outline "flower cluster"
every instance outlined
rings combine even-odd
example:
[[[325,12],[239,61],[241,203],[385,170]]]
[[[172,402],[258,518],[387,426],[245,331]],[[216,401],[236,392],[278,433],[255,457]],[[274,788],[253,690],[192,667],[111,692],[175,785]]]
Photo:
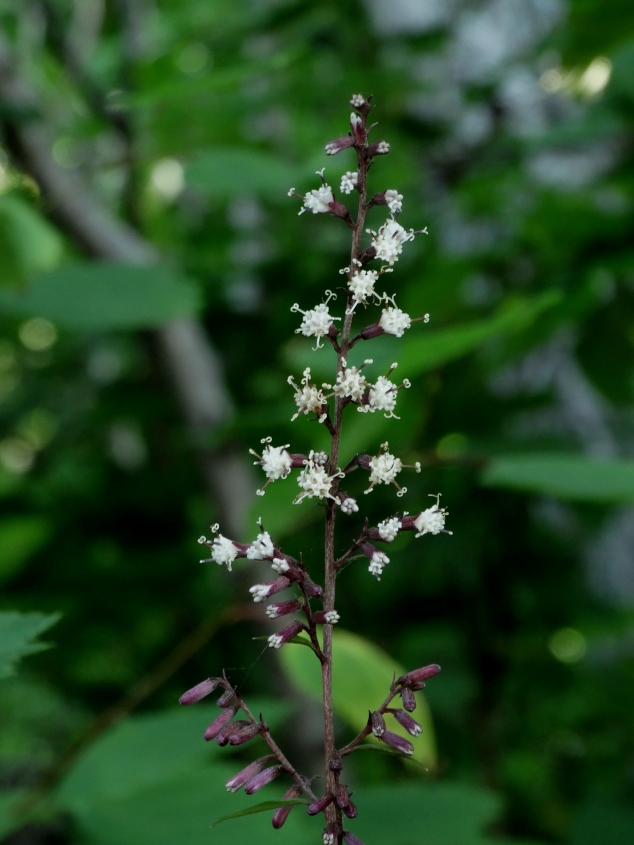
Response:
[[[358,197],[357,214],[337,199],[322,170],[317,172],[322,184],[303,195],[292,189],[288,193],[302,201],[299,213],[330,214],[353,230],[351,264],[338,272],[345,277],[345,306],[336,314],[337,296],[330,289],[313,308],[290,307],[302,317],[296,333],[316,340],[315,350],[328,342],[336,356],[332,383],[315,384],[308,366],[297,383],[292,375],[288,378],[296,408],[291,421],[307,416],[321,424],[319,436],[330,437],[329,451],[292,452],[290,444],[274,446],[271,436],[261,440],[261,453],[249,450],[266,479],[256,494],[263,495],[271,482],[288,479],[295,470],[298,489],[292,504],[315,500],[326,510],[326,552],[323,587],[308,572],[314,563],[286,554],[259,521],[257,538],[245,544],[221,534],[218,525],[212,526],[213,539],[199,538],[212,554],[206,561],[231,568],[239,560],[263,562],[271,566],[272,578],[252,585],[248,591],[255,604],[264,606],[264,615],[281,627],[266,637],[268,647],[274,650],[300,643],[311,648],[324,670],[325,746],[324,794],[314,795],[310,779],[298,774],[273,739],[265,722],[251,713],[237,689],[225,677],[207,678],[182,695],[180,702],[190,706],[219,688],[223,690],[217,702],[220,711],[204,733],[205,740],[236,747],[260,736],[271,752],[253,761],[226,782],[227,791],[253,794],[279,777],[291,778],[281,806],[274,810],[271,822],[275,830],[283,826],[294,805],[304,803],[308,816],[324,815],[323,845],[364,845],[347,827],[358,811],[343,777],[343,761],[369,734],[407,758],[415,752],[411,739],[420,736],[423,727],[410,715],[418,705],[416,695],[441,668],[434,663],[405,674],[393,682],[383,703],[371,711],[366,727],[344,747],[337,748],[332,725],[332,660],[333,628],[341,620],[335,605],[336,580],[345,567],[363,558],[370,574],[380,581],[390,560],[380,544],[402,545],[406,532],[415,532],[415,537],[452,533],[444,529],[448,511],[440,506],[440,494],[434,494],[435,504],[416,513],[393,513],[375,524],[359,519],[359,531],[344,554],[335,559],[335,510],[353,519],[359,511],[358,496],[383,485],[395,488],[398,499],[408,492],[398,481],[404,470],[422,471],[421,462],[406,463],[384,442],[376,454],[355,453],[344,467],[341,460],[343,421],[351,404],[364,414],[379,412],[394,419],[399,390],[412,387],[410,381],[394,382],[395,363],[383,374],[371,375],[372,358],[355,358],[354,346],[385,334],[400,338],[417,322],[428,322],[429,315],[413,317],[397,306],[394,295],[379,288],[381,278],[391,274],[406,245],[426,230],[406,229],[397,221],[403,210],[403,196],[394,187],[368,194],[368,172],[375,158],[390,152],[389,142],[369,139],[368,116],[372,108],[371,98],[354,94],[348,132],[325,145],[326,155],[332,156],[349,151],[357,160],[340,178],[340,195]],[[352,325],[367,308],[379,306],[374,321],[352,333]],[[385,215],[376,230],[364,228],[367,213]],[[354,486],[365,472],[368,478],[353,496],[343,489],[343,481]]]

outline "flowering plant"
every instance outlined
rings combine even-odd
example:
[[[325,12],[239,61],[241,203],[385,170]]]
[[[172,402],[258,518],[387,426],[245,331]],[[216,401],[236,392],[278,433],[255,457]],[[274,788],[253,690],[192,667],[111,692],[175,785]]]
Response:
[[[293,420],[304,414],[315,418],[330,432],[330,453],[310,451],[308,455],[292,453],[289,444],[274,446],[270,437],[262,439],[262,452],[251,451],[267,478],[257,495],[264,495],[268,485],[298,470],[296,504],[309,497],[325,503],[325,565],[323,586],[314,582],[303,562],[284,553],[260,523],[258,536],[252,543],[241,543],[223,536],[214,525],[214,539],[200,538],[199,542],[212,550],[208,561],[230,567],[239,558],[270,562],[276,578],[250,587],[254,602],[262,602],[292,587],[296,597],[269,604],[265,613],[272,619],[293,616],[293,620],[268,638],[268,646],[276,649],[299,640],[310,646],[322,668],[325,757],[325,792],[318,797],[311,788],[311,780],[298,772],[275,742],[264,719],[253,716],[239,690],[224,677],[208,678],[184,694],[179,702],[189,706],[218,689],[223,690],[217,702],[220,712],[205,732],[205,739],[236,747],[260,735],[272,753],[249,764],[226,783],[228,791],[252,794],[283,774],[293,780],[272,816],[273,828],[281,828],[295,804],[305,804],[308,815],[325,814],[324,845],[361,845],[360,840],[345,827],[358,814],[343,776],[343,761],[370,733],[402,755],[412,755],[413,743],[387,728],[385,716],[393,718],[415,739],[423,729],[410,715],[416,706],[415,692],[441,670],[435,663],[410,671],[393,681],[383,702],[367,702],[374,708],[363,731],[341,748],[335,744],[332,698],[332,627],[341,619],[335,607],[337,577],[343,566],[356,557],[366,557],[370,573],[379,580],[390,558],[376,545],[391,543],[400,531],[415,531],[417,537],[445,532],[446,511],[437,502],[416,514],[393,515],[371,527],[367,518],[357,538],[342,556],[335,558],[335,522],[338,511],[347,516],[359,511],[358,502],[341,487],[350,472],[359,469],[369,473],[368,494],[379,484],[394,485],[400,498],[408,491],[396,481],[403,469],[421,470],[420,464],[405,466],[384,442],[375,455],[357,454],[341,469],[340,448],[344,410],[353,404],[362,413],[382,412],[393,418],[399,389],[411,387],[406,379],[399,385],[390,379],[396,364],[371,384],[363,369],[373,361],[366,359],[361,366],[348,365],[351,348],[386,333],[400,338],[417,320],[428,321],[428,315],[413,319],[396,305],[394,296],[375,290],[380,277],[391,272],[405,245],[421,232],[403,229],[398,220],[404,198],[393,188],[368,196],[367,175],[375,157],[389,153],[387,141],[369,142],[371,98],[352,96],[351,132],[325,145],[328,156],[352,148],[357,156],[357,170],[344,173],[340,186],[341,194],[359,193],[356,221],[346,206],[339,202],[320,171],[321,186],[303,196],[291,189],[288,193],[304,202],[300,212],[328,213],[342,220],[352,230],[351,263],[339,272],[346,278],[346,308],[339,317],[329,313],[336,294],[327,290],[323,302],[305,311],[296,303],[290,309],[303,315],[297,332],[316,339],[316,349],[327,340],[336,354],[335,384],[313,384],[309,367],[304,370],[299,385],[289,376],[297,408]],[[372,242],[362,249],[366,212],[373,206],[386,206],[391,214],[378,231],[368,230]],[[351,328],[359,306],[383,305],[380,318],[353,335]],[[400,707],[391,706],[400,696]]]

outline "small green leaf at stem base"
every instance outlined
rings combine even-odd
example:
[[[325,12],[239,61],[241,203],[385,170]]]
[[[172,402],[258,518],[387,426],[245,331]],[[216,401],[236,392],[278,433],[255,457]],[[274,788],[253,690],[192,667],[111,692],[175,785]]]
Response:
[[[225,821],[244,816],[264,812],[273,811],[280,807],[299,805],[307,805],[311,802],[306,799],[296,798],[298,799],[292,799],[262,802],[253,806],[222,817],[215,821],[211,826],[212,828]]]

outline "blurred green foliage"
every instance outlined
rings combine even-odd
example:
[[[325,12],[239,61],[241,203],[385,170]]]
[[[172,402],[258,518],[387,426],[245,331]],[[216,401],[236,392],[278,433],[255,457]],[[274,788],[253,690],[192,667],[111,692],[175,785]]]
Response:
[[[424,468],[408,482],[407,507],[413,510],[440,490],[454,537],[396,538],[380,584],[357,562],[343,572],[337,607],[345,624],[406,668],[437,661],[444,670],[425,690],[439,750],[435,781],[377,754],[354,754],[350,765],[360,814],[354,830],[368,845],[566,842],[572,845],[624,845],[632,841],[634,726],[634,381],[633,120],[634,13],[626,0],[421,3],[323,0],[1,0],[0,28],[40,106],[0,103],[3,132],[0,153],[0,566],[2,667],[39,648],[32,640],[60,614],[54,649],[21,662],[17,676],[0,681],[0,826],[5,834],[23,823],[11,810],[40,777],[66,759],[69,767],[28,822],[36,841],[139,845],[145,842],[316,841],[319,826],[294,809],[283,831],[273,834],[265,814],[208,828],[219,817],[253,801],[226,795],[223,784],[251,755],[233,759],[199,739],[211,709],[170,710],[182,690],[225,667],[248,694],[261,695],[268,722],[289,684],[250,639],[262,630],[251,622],[225,623],[142,703],[144,710],[84,745],[72,764],[67,751],[98,715],[154,672],[168,652],[234,602],[244,602],[250,580],[198,564],[195,540],[214,519],[195,443],[181,416],[151,329],[197,313],[220,354],[237,411],[234,421],[202,439],[212,448],[255,448],[264,435],[299,452],[321,447],[322,432],[302,419],[291,425],[292,397],[285,378],[310,364],[318,378],[333,379],[327,361],[293,336],[298,323],[289,306],[313,307],[347,262],[348,230],[325,215],[302,215],[286,190],[310,191],[322,166],[333,185],[352,164],[347,152],[331,160],[323,144],[347,131],[348,97],[357,90],[376,96],[377,135],[393,145],[370,172],[374,190],[395,187],[405,195],[402,224],[430,232],[408,246],[389,280],[402,309],[432,318],[400,340],[382,338],[354,349],[374,377],[396,360],[413,387],[399,394],[398,421],[350,413],[344,451],[373,450],[388,437],[392,451]],[[140,231],[164,256],[157,269],[90,261],[15,149],[16,130],[42,121],[51,132],[53,158],[69,177],[81,176],[108,212]],[[252,513],[319,577],[322,511],[307,501],[290,510],[292,482],[274,483]],[[373,523],[396,507],[391,491],[377,491],[362,500]],[[363,687],[343,692],[343,711],[373,707]],[[280,728],[291,743],[310,711],[308,703]],[[367,225],[377,229],[385,215],[373,208]],[[364,479],[352,476],[349,493],[361,494]],[[340,543],[347,544],[351,524],[341,521]],[[263,800],[282,794],[273,784]]]

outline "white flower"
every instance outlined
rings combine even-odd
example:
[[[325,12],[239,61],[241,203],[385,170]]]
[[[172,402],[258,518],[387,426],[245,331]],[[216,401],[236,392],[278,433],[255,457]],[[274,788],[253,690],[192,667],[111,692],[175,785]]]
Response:
[[[392,265],[397,261],[402,249],[404,243],[414,238],[413,231],[408,232],[391,217],[379,230],[378,234],[371,230],[368,230],[374,235],[372,243],[376,250],[376,257]]]
[[[272,567],[274,571],[281,575],[285,573],[290,569],[289,565],[285,559],[279,558],[274,558],[272,562]]]
[[[375,551],[370,561],[369,572],[375,576],[379,580],[385,565],[389,563],[389,559],[387,555],[380,551]]]
[[[350,103],[353,107],[358,108],[364,105],[365,101],[363,95],[359,94],[354,94],[351,98]]]
[[[392,214],[396,214],[401,213],[403,196],[393,189],[385,190],[385,200],[389,209]]]
[[[362,270],[358,272],[349,280],[348,285],[352,293],[355,303],[366,303],[368,297],[375,296],[374,286],[378,278],[378,273],[374,271]]]
[[[217,564],[221,565],[226,564],[229,571],[232,571],[232,563],[237,557],[239,551],[232,541],[220,534],[213,539],[212,550],[212,558]]]
[[[283,642],[283,638],[277,634],[273,634],[268,639],[268,647],[277,649],[281,648]]]
[[[265,531],[260,533],[258,537],[249,547],[247,551],[247,558],[253,560],[264,560],[273,558],[274,554],[274,545],[268,532]]]
[[[262,467],[266,475],[270,480],[285,479],[288,475],[292,467],[292,460],[289,453],[286,451],[290,444],[278,447],[272,447],[269,442],[263,451],[261,462]]]
[[[389,306],[383,310],[379,323],[385,333],[393,335],[397,337],[402,337],[405,330],[411,327],[411,319],[409,315],[397,307],[393,306]]]
[[[292,422],[301,414],[316,413],[320,418],[320,422],[324,421],[327,415],[322,415],[322,406],[326,404],[326,400],[321,389],[310,383],[310,368],[306,368],[303,372],[303,377],[301,381],[301,387],[297,387],[291,375],[287,378],[288,383],[295,389],[294,400],[298,408],[298,410],[291,419]]]
[[[330,492],[333,479],[343,474],[341,473],[336,473],[332,477],[328,476],[326,469],[309,458],[305,463],[305,469],[299,474],[298,483],[304,492],[298,495],[294,501],[294,504],[298,504],[305,498],[334,498]]]
[[[304,206],[299,213],[300,214],[307,210],[311,210],[314,214],[321,213],[326,213],[331,211],[329,203],[335,202],[331,187],[324,183],[320,188],[310,191],[304,198]]]
[[[390,145],[388,142],[384,141],[380,141],[377,145],[377,153],[382,154],[386,154],[388,153],[390,149]]]
[[[334,610],[326,612],[325,617],[326,622],[330,624],[336,624],[340,619],[340,615]]]
[[[290,311],[304,314],[300,328],[295,330],[295,333],[300,333],[306,336],[313,336],[317,337],[317,349],[320,345],[319,342],[322,337],[327,334],[334,321],[341,318],[331,316],[328,310],[328,301],[332,297],[332,293],[327,290],[328,300],[326,303],[320,303],[313,309],[306,311],[301,310],[296,302],[292,307]]]
[[[329,459],[327,454],[323,451],[317,452],[311,451],[309,454],[309,458],[316,464],[324,466],[327,464]]]
[[[357,184],[358,178],[358,171],[348,171],[341,177],[340,191],[345,194],[349,194],[353,191]]]
[[[264,601],[268,596],[269,589],[269,585],[263,584],[256,584],[249,589],[249,592],[252,594],[254,603],[258,603]]]
[[[418,533],[414,536],[419,537],[427,533],[435,535],[441,532],[444,528],[447,511],[438,507],[438,502],[431,507],[420,513],[418,517],[413,521]]]
[[[278,618],[278,614],[277,609],[275,605],[269,605],[266,609],[266,615],[273,619]]]
[[[341,510],[344,514],[349,515],[354,512],[358,512],[359,508],[357,503],[355,499],[350,497],[346,497],[340,504]]]
[[[401,526],[400,521],[396,516],[385,520],[378,524],[378,530],[380,538],[387,542],[392,542],[398,534]]]
[[[389,412],[385,414],[386,418],[395,417],[393,410],[396,404],[397,386],[385,376],[380,376],[375,385],[371,385],[369,389],[368,400],[368,405],[360,407],[359,410],[373,412],[377,410]]]
[[[370,480],[370,488],[363,492],[367,493],[371,491],[375,484],[388,484],[394,482],[395,477],[402,469],[402,463],[400,459],[390,454],[387,450],[389,444],[383,444],[381,453],[371,459],[370,465],[371,469]]]
[[[359,368],[353,367],[349,368],[345,367],[338,372],[334,391],[335,395],[342,398],[349,398],[356,402],[360,402],[364,394],[368,388],[368,384]]]

